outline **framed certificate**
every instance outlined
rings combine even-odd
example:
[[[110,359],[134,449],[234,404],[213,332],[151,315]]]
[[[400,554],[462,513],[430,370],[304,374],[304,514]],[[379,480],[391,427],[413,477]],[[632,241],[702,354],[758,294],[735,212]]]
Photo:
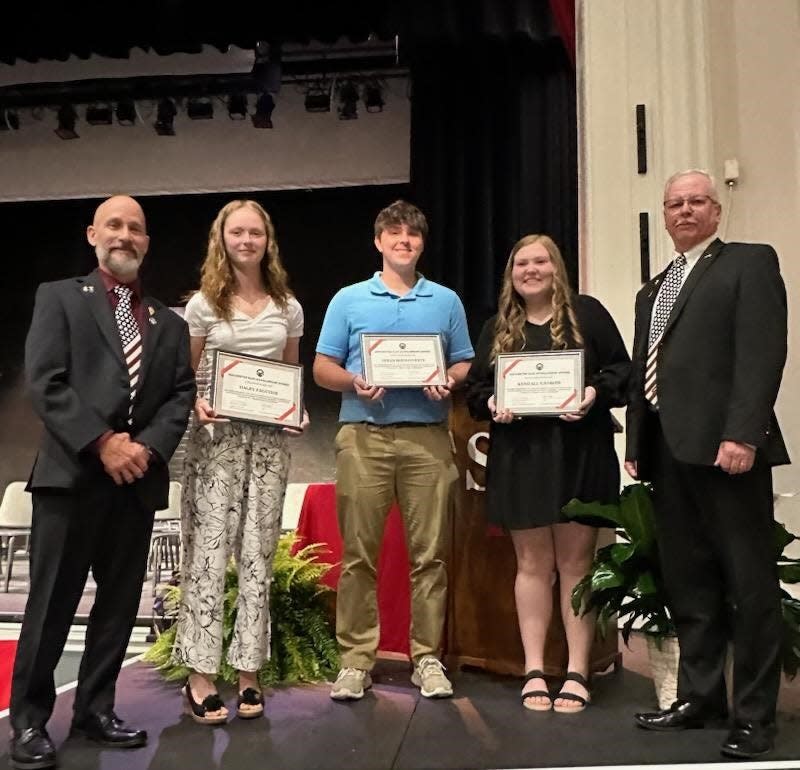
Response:
[[[210,390],[210,404],[220,417],[271,425],[300,429],[303,413],[303,366],[217,349],[214,354]]]
[[[545,415],[556,415],[576,411],[583,398],[584,366],[584,350],[566,350],[560,351],[527,352],[498,354],[495,364],[495,400],[497,410],[509,409],[516,416]]]
[[[442,342],[440,334],[384,334],[360,333],[363,375],[369,385],[387,388],[396,388],[421,387],[447,384],[447,373]]]

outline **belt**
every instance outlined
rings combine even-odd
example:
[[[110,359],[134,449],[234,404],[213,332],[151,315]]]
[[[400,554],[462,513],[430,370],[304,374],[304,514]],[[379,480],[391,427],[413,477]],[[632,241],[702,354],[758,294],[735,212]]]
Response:
[[[365,425],[375,428],[395,428],[418,427],[429,427],[441,425],[439,422],[424,422],[404,421],[389,423],[375,423],[367,421],[361,421],[353,424]]]

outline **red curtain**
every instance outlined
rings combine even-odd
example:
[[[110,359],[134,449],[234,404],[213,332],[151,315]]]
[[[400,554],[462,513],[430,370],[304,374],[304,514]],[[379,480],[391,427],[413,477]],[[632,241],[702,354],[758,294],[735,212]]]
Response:
[[[551,11],[557,28],[574,67],[576,59],[576,23],[575,0],[549,0]]]
[[[10,699],[11,685],[11,680],[17,645],[16,640],[2,640],[0,643],[0,711],[8,708]]]

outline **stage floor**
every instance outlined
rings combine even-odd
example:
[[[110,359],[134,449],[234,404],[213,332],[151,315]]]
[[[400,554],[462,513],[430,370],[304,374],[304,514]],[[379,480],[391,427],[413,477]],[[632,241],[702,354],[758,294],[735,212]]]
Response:
[[[454,673],[456,695],[452,700],[428,701],[410,684],[408,664],[381,659],[375,673],[375,686],[360,702],[342,703],[331,701],[326,684],[278,688],[267,692],[266,718],[246,722],[233,717],[227,725],[213,728],[195,724],[183,711],[178,684],[164,682],[153,669],[139,660],[124,668],[117,687],[117,712],[131,724],[149,730],[148,747],[134,750],[104,750],[81,739],[67,739],[73,696],[70,690],[59,695],[49,731],[59,749],[59,767],[68,770],[172,770],[178,767],[289,770],[320,768],[358,770],[429,768],[530,768],[612,766],[649,766],[721,762],[718,746],[725,736],[725,730],[702,730],[671,734],[651,733],[635,728],[631,714],[654,706],[653,681],[628,669],[596,678],[593,704],[581,715],[526,712],[518,702],[520,680],[473,671]],[[800,762],[799,714],[781,712],[777,747],[769,762],[755,763],[753,767],[796,767]],[[229,709],[235,707],[235,691],[223,691]],[[0,763],[7,759],[7,745],[0,743]],[[7,735],[7,717],[0,721],[0,734]]]

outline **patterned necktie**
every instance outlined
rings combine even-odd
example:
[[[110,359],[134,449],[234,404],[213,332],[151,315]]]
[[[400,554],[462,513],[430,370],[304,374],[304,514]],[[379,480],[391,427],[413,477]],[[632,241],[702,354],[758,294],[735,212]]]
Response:
[[[113,289],[118,297],[118,301],[114,315],[120,335],[125,360],[129,375],[130,385],[130,402],[128,423],[131,424],[132,420],[130,416],[137,390],[142,349],[142,340],[139,328],[132,311],[132,291],[128,286],[118,285]]]
[[[682,286],[686,263],[686,256],[680,253],[672,263],[667,272],[658,297],[656,307],[651,321],[645,381],[645,397],[654,407],[658,404],[656,378],[657,356],[660,343],[673,306]]]

